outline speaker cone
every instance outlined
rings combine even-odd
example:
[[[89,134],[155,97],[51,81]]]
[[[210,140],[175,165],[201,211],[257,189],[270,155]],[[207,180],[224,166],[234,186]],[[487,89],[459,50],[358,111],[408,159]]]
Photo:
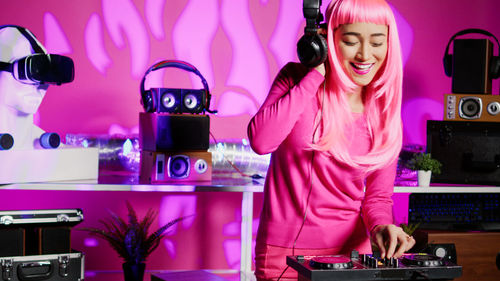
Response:
[[[488,104],[487,108],[487,112],[491,115],[497,115],[500,111],[500,103],[498,102],[492,102]]]
[[[174,108],[176,104],[176,100],[175,96],[171,93],[165,93],[167,94],[163,95],[161,101],[163,106],[167,109],[172,109]]]
[[[190,170],[190,160],[188,156],[184,155],[177,155],[170,157],[168,161],[168,169],[169,177],[175,179],[185,178],[189,176]]]
[[[480,117],[481,116],[482,106],[481,99],[476,97],[465,97],[460,100],[459,108],[460,112],[459,110],[460,117],[464,118],[465,119],[476,119]]]
[[[197,98],[194,94],[186,94],[184,98],[184,105],[187,109],[191,111],[195,109],[196,109],[197,105],[198,107],[199,102]]]

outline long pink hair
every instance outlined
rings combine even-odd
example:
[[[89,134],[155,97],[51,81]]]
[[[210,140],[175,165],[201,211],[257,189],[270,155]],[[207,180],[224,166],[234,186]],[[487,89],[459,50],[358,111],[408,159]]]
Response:
[[[395,18],[389,5],[383,0],[333,0],[328,7],[326,13],[328,28],[327,40],[329,47],[329,67],[327,74],[325,89],[326,94],[323,98],[322,88],[318,92],[323,108],[316,118],[316,122],[320,122],[323,128],[323,133],[317,142],[311,145],[314,150],[327,151],[336,159],[352,167],[361,168],[367,172],[375,170],[388,164],[397,158],[402,145],[401,101],[402,97],[402,63],[400,45]],[[349,77],[338,60],[334,40],[334,30],[343,24],[363,22],[388,25],[388,49],[385,62],[371,83],[362,90],[365,113],[371,134],[372,144],[368,154],[360,156],[351,156],[348,151],[348,142],[344,134],[346,127],[352,123],[353,119],[346,93],[352,92],[357,86]]]

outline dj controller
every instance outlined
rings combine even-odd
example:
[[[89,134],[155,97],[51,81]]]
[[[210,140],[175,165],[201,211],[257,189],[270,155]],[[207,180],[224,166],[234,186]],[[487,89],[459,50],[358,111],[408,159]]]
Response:
[[[462,267],[454,264],[447,260],[428,254],[420,253],[414,254],[406,254],[400,258],[393,258],[383,259],[371,254],[359,254],[354,250],[350,257],[342,255],[318,256],[287,256],[287,264],[298,272],[298,281],[317,281],[336,280],[340,281],[347,280],[351,281],[380,280],[450,280],[462,276]]]

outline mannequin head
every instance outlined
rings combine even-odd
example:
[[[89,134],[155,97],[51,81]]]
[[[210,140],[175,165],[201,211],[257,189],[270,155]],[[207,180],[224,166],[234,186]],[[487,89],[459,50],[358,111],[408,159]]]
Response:
[[[25,84],[15,79],[12,73],[5,71],[0,71],[0,112],[7,111],[18,116],[29,115],[36,113],[48,88],[48,84]],[[11,63],[26,56],[33,54],[34,52],[29,41],[17,28],[8,26],[0,29],[0,61]]]

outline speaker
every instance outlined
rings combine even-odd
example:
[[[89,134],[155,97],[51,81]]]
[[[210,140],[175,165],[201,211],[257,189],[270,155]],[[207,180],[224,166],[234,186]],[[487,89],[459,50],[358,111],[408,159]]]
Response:
[[[448,243],[444,244],[428,244],[426,248],[425,248],[423,252],[426,253],[439,257],[452,262],[452,263],[457,264],[457,256],[455,246],[455,244],[451,243]]]
[[[216,111],[209,111],[211,95],[209,91],[208,84],[205,79],[197,69],[187,62],[175,60],[166,60],[158,63],[149,68],[144,75],[140,85],[141,99],[141,103],[146,112],[154,113],[205,113],[205,111],[213,113]],[[178,68],[195,74],[200,78],[204,88],[199,90],[193,89],[158,88],[152,88],[146,91],[144,87],[146,77],[150,72],[169,67]]]
[[[61,226],[59,227],[45,227],[37,229],[39,236],[39,254],[43,255],[50,254],[71,253],[71,228],[69,227]]]
[[[168,152],[146,151],[141,151],[140,168],[140,173],[139,180],[141,184],[153,184],[177,182],[186,182],[209,181],[212,179],[212,156],[211,152],[203,151],[184,151]]]
[[[139,115],[139,143],[142,150],[155,151],[173,151],[196,150],[208,150],[209,146],[209,138],[210,120],[208,115],[186,114],[179,115],[163,113],[149,113],[141,112]]]
[[[325,62],[327,58],[328,50],[327,40],[323,34],[318,34],[318,28],[323,20],[323,16],[320,11],[321,4],[322,0],[303,0],[303,14],[306,20],[306,25],[304,30],[304,34],[299,40],[297,44],[297,54],[301,63],[309,67],[315,67]]]
[[[473,121],[496,122],[500,122],[500,96],[496,95],[488,95],[456,94],[446,94],[444,102],[444,120],[451,121]]]
[[[14,139],[13,139],[12,135],[11,135],[7,133],[0,133],[0,150],[8,150],[13,147],[14,143]]]
[[[500,44],[497,38],[489,32],[481,29],[465,29],[454,34],[450,39],[446,47],[443,59],[443,63],[445,74],[452,78],[452,93],[491,94],[491,80],[500,77],[500,58],[497,56],[493,56],[493,49],[491,41],[487,39],[455,39],[457,36],[474,33],[481,34],[494,38],[500,49]],[[453,55],[448,53],[451,42],[453,42]]]
[[[18,227],[0,227],[0,257],[19,256],[23,256],[25,253],[25,229]]]
[[[494,122],[469,122],[441,121],[427,120],[427,150],[433,157],[442,163],[441,174],[433,174],[431,181],[437,183],[500,185],[500,145],[500,123]]]

